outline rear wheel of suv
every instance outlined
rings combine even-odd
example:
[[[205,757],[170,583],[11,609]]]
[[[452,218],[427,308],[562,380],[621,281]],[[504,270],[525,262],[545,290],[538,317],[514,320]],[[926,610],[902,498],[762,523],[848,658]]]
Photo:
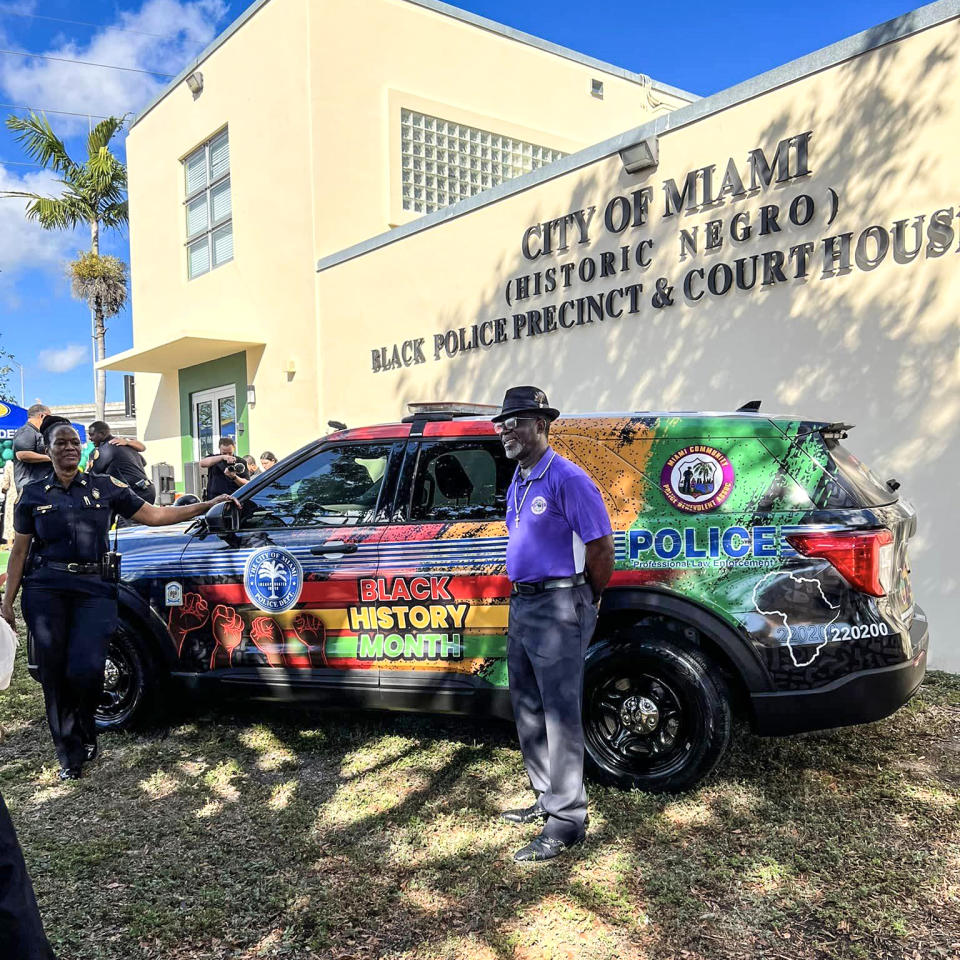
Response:
[[[160,679],[152,656],[132,625],[122,620],[109,642],[101,698],[95,715],[97,728],[102,731],[128,729],[147,720],[156,704]]]
[[[587,765],[594,778],[622,788],[636,788],[651,792],[676,792],[690,789],[714,769],[728,747],[732,722],[729,696],[723,679],[702,653],[658,637],[645,639],[635,627],[589,649],[585,661],[583,716]]]

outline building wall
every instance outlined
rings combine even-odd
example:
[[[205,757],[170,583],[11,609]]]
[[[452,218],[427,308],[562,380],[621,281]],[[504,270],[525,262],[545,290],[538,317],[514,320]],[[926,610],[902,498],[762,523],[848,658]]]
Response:
[[[263,351],[249,351],[245,364],[258,388],[257,416],[250,416],[250,437],[262,444],[269,425],[287,419],[284,411],[294,407],[304,430],[316,432],[314,293],[309,267],[313,244],[310,119],[308,103],[309,75],[307,3],[303,0],[273,0],[201,65],[205,87],[196,101],[182,83],[132,128],[127,143],[130,174],[131,249],[134,343],[139,350],[185,335],[234,338],[267,343]],[[229,128],[234,260],[192,280],[187,280],[182,159],[224,126]],[[161,375],[137,374],[138,423],[152,459],[174,463],[180,481],[182,412],[176,365]],[[291,359],[296,363],[296,376],[289,378],[285,372]],[[237,394],[238,409],[245,401],[243,389]]]
[[[954,479],[960,471],[960,319],[960,226],[954,159],[960,146],[960,34],[957,18],[889,42],[898,31],[879,28],[851,44],[682,110],[637,132],[659,135],[660,164],[654,170],[628,176],[616,152],[392,243],[390,237],[332,259],[317,275],[324,385],[321,414],[355,424],[398,417],[408,401],[441,398],[499,403],[507,385],[536,382],[564,410],[729,410],[758,397],[765,411],[855,423],[848,444],[883,477],[896,476],[919,512],[919,532],[912,544],[913,582],[918,601],[930,614],[934,666],[960,669],[960,645],[949,629],[956,616],[958,519]],[[666,217],[664,183],[713,164],[714,184],[722,182],[729,160],[749,184],[749,152],[760,146],[770,161],[779,142],[809,132],[809,173]],[[529,226],[594,206],[586,241],[532,260],[523,255],[521,239]],[[532,309],[543,323],[547,306],[598,294],[621,315],[527,336]],[[465,329],[503,317],[504,342],[434,359],[434,335]],[[753,255],[782,252],[784,279],[773,270],[749,289],[714,295],[706,288],[711,269],[717,282],[742,259],[745,285]],[[603,225],[607,201],[645,188],[651,189],[648,220],[616,234]],[[571,286],[517,301],[516,281],[567,263],[574,263]],[[422,337],[426,362],[374,373],[372,351]],[[851,233],[849,266],[824,270],[824,239]],[[601,278],[604,252],[617,268],[627,246],[630,269]],[[731,238],[734,215],[749,214],[750,237]],[[773,205],[779,228],[761,236],[763,207]],[[598,275],[585,283],[576,277],[584,258],[592,259]],[[812,244],[805,277],[797,266],[803,243]],[[719,243],[705,249],[709,222],[717,221]],[[697,237],[696,253],[682,243],[682,230]],[[525,322],[515,339],[515,314]]]
[[[127,142],[130,182],[133,323],[135,348],[142,351],[185,335],[263,341],[264,348],[247,352],[247,373],[257,390],[257,404],[249,410],[250,442],[255,449],[268,443],[281,454],[326,431],[319,409],[320,368],[313,269],[315,258],[414,217],[400,205],[399,116],[402,104],[566,151],[575,150],[684,101],[404,0],[270,0],[200,64],[205,88],[195,100],[181,81],[134,125]],[[181,160],[226,124],[230,135],[234,261],[187,281]],[[183,413],[176,366],[162,372],[137,374],[139,429],[155,458],[181,464]],[[589,95],[592,77],[604,80],[604,99]],[[349,313],[336,320],[348,329]]]

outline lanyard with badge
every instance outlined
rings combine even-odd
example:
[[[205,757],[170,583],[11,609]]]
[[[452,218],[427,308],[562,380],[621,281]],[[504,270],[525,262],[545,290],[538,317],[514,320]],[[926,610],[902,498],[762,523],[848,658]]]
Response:
[[[531,477],[527,482],[526,489],[522,498],[517,503],[517,482],[514,483],[513,491],[513,495],[515,510],[515,526],[519,526],[520,518],[520,513],[532,486],[534,480],[542,479],[551,465],[557,455],[555,450],[547,463],[542,472],[536,477]]]

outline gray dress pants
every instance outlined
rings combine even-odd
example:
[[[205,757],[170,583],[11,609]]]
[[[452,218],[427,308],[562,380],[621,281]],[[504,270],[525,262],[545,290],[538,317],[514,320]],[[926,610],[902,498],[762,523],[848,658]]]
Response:
[[[589,583],[576,587],[553,590],[534,595],[513,595],[510,601],[508,639],[508,669],[511,700],[524,762],[532,786],[538,795],[538,803],[548,815],[543,833],[568,843],[584,835],[587,799],[583,783],[584,740],[581,715],[585,653],[596,625],[597,615]]]

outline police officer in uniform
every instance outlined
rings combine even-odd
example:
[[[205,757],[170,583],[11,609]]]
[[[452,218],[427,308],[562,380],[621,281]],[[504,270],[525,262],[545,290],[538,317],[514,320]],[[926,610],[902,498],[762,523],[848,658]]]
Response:
[[[530,807],[505,811],[501,816],[513,824],[543,823],[541,834],[513,855],[517,862],[551,860],[584,839],[587,825],[587,800],[583,782],[584,745],[581,713],[585,654],[596,624],[601,594],[613,573],[614,555],[612,527],[602,496],[588,474],[549,447],[550,423],[560,415],[540,388],[528,386],[507,389],[501,411],[493,420],[507,456],[519,463],[507,493],[507,573],[512,583],[508,635],[508,671],[511,700],[524,763],[537,799]]]
[[[88,468],[89,474],[106,474],[121,480],[131,487],[137,495],[147,503],[152,504],[156,502],[156,489],[145,473],[143,459],[139,452],[145,448],[139,442],[113,436],[109,425],[103,421],[94,421],[87,429],[89,438],[96,446]]]
[[[107,645],[118,619],[115,554],[110,553],[109,530],[115,514],[155,527],[189,520],[209,510],[210,503],[164,508],[146,504],[126,483],[111,476],[85,475],[78,471],[82,445],[75,429],[65,419],[49,417],[44,425],[44,435],[53,470],[44,478],[25,487],[15,508],[15,540],[8,564],[6,585],[0,615],[14,626],[14,600],[23,583],[23,613],[33,637],[49,725],[60,764],[60,779],[79,779],[84,762],[96,759],[97,743],[94,716],[102,688]]]

